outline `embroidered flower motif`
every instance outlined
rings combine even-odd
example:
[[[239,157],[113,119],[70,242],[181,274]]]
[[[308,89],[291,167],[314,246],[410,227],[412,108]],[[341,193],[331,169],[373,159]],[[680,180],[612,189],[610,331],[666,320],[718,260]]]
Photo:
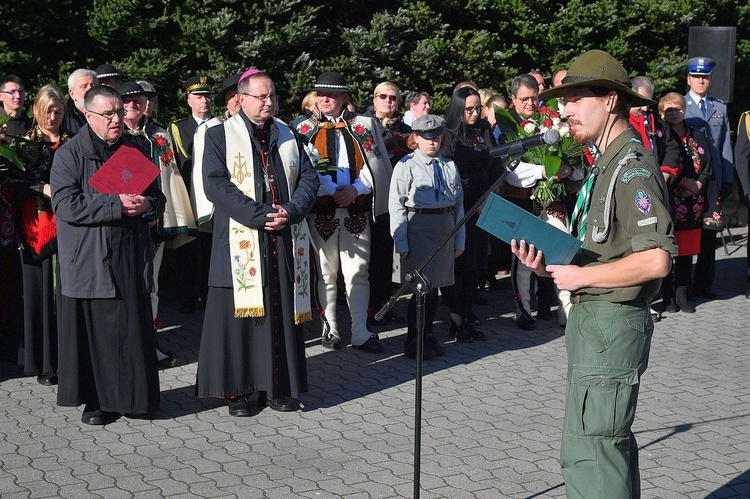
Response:
[[[340,224],[340,220],[333,215],[318,214],[315,219],[315,227],[318,232],[326,242],[335,232],[338,228]]]
[[[303,247],[301,247],[297,249],[297,254],[300,256],[304,256],[305,254],[305,248]]]
[[[306,135],[310,132],[311,128],[308,124],[302,124],[299,129],[299,132],[304,135]]]
[[[358,214],[350,214],[350,216],[344,218],[344,226],[348,232],[352,234],[354,237],[359,238],[366,228],[367,224],[367,218],[365,213],[360,213]]]
[[[364,134],[366,132],[366,128],[361,124],[355,124],[353,128],[354,133],[360,135]]]
[[[257,273],[257,269],[255,267],[251,267],[249,270],[249,272],[250,276],[254,277]]]
[[[246,240],[243,240],[239,242],[239,245],[240,249],[248,249],[250,246],[250,242]]]
[[[166,144],[166,139],[163,137],[158,135],[154,137],[154,141],[158,147],[164,147]]]

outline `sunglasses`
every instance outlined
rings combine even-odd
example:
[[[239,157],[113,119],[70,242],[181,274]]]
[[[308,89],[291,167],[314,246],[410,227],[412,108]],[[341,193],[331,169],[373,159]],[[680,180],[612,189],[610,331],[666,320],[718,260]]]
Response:
[[[386,99],[392,102],[394,102],[398,101],[398,97],[396,95],[388,94],[382,94],[382,93],[377,95],[377,97],[381,100],[386,100]]]

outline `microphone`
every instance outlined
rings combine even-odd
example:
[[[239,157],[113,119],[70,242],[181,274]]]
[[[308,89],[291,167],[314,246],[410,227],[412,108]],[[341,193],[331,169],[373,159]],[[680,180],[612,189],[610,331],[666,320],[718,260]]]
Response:
[[[493,147],[490,151],[491,157],[499,157],[509,155],[513,156],[522,154],[527,150],[544,145],[554,145],[559,141],[560,135],[558,131],[554,129],[549,129],[543,134],[536,135],[527,138]]]

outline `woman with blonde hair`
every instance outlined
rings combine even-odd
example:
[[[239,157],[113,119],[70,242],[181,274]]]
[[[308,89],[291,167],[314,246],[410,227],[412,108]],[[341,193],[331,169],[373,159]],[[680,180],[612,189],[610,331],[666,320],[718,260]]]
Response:
[[[68,135],[62,128],[65,106],[62,90],[53,85],[45,85],[36,95],[33,105],[33,127],[26,135],[14,141],[13,147],[26,166],[25,181],[17,185],[17,199],[19,207],[18,226],[19,248],[22,264],[24,302],[24,374],[36,375],[38,383],[49,386],[57,383],[57,341],[55,299],[55,274],[57,246],[55,220],[51,206],[50,172],[55,151],[68,139]]]

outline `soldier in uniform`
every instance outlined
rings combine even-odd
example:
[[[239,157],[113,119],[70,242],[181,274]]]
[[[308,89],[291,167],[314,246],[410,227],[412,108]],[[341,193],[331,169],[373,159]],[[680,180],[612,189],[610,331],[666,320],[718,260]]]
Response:
[[[188,78],[182,83],[187,96],[187,102],[192,114],[171,124],[169,130],[179,170],[189,191],[192,185],[193,145],[196,131],[199,126],[211,119],[214,79],[205,75],[196,75]],[[177,286],[181,313],[188,314],[194,312],[199,295],[205,300],[208,284],[198,276],[207,276],[208,261],[210,257],[210,235],[199,233],[197,239],[165,253],[165,265],[172,268],[169,274],[181,276]],[[207,254],[204,248],[209,248]]]
[[[733,160],[727,109],[725,103],[708,95],[715,60],[705,57],[694,57],[687,61],[688,74],[687,79],[689,90],[685,95],[686,103],[685,119],[689,126],[700,130],[708,140],[713,171],[716,179],[714,189],[709,188],[707,196],[707,209],[713,210],[720,199],[724,199],[731,194],[734,178]],[[714,299],[718,297],[711,289],[715,273],[715,240],[720,227],[704,227],[701,237],[701,248],[696,263],[693,294],[705,298]]]
[[[583,242],[578,260],[569,265],[544,265],[542,252],[525,241],[510,241],[513,253],[538,275],[551,276],[559,288],[571,291],[572,307],[566,329],[566,346],[568,358],[566,405],[561,451],[561,464],[568,498],[640,498],[640,482],[637,444],[631,429],[635,416],[640,380],[647,367],[653,327],[649,304],[670,269],[672,255],[677,254],[664,180],[656,161],[628,123],[629,107],[654,104],[632,90],[627,71],[605,51],[591,50],[574,61],[561,85],[540,94],[541,99],[559,98],[565,101],[564,117],[568,119],[574,140],[583,143],[593,142],[599,155],[589,170],[578,197],[572,219],[572,233]]]

